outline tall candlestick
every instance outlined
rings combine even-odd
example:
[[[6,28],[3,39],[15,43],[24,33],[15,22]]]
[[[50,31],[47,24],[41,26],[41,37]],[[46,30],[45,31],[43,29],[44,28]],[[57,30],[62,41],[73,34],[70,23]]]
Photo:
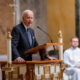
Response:
[[[11,43],[11,36],[10,32],[8,32],[7,39],[7,51],[8,59],[8,63],[10,63],[11,65],[12,61],[12,56]]]
[[[2,80],[2,75],[1,64],[0,65],[0,80]]]
[[[62,60],[63,60],[63,45],[59,45],[59,59]],[[59,37],[58,40],[59,43],[63,43],[62,33],[60,29],[59,31],[58,36]]]

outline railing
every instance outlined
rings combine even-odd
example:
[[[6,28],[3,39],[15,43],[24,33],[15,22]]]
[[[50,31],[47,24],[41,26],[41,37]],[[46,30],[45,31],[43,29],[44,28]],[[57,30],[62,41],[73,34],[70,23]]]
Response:
[[[12,67],[14,65],[18,65],[19,67],[24,64],[25,64],[26,68],[26,75],[25,73],[26,78],[25,79],[28,80],[44,80],[42,79],[46,80],[49,79],[50,80],[54,79],[55,80],[62,80],[62,65],[63,61],[61,60],[49,60],[45,61],[27,61],[20,63],[13,61],[12,63]],[[8,63],[6,61],[0,61],[1,68],[2,68]],[[6,71],[2,71],[3,80],[6,80],[5,77],[6,79],[5,75],[6,77],[5,72]],[[21,80],[25,80],[23,79],[21,79]],[[8,79],[11,80],[13,79]]]

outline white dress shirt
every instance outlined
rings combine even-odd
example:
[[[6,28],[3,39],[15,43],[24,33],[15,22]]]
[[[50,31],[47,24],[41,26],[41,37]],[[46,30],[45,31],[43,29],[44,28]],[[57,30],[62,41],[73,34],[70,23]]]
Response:
[[[67,74],[69,75],[69,79],[72,80],[80,80],[80,69],[75,67],[76,66],[80,66],[80,48],[76,47],[78,48],[72,48],[72,47],[68,49],[64,52],[64,63],[67,64],[68,64],[68,68],[65,69]]]
[[[80,65],[80,48],[76,47],[78,48],[72,48],[72,47],[68,49],[64,52],[64,63],[68,64],[69,66],[73,67],[77,65]]]

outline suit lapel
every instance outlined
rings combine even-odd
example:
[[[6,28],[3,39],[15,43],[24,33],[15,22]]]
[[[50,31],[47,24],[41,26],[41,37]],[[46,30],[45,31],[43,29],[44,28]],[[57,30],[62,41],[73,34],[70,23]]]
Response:
[[[23,24],[21,22],[22,27],[21,25],[21,30],[23,31],[21,31],[25,40],[27,44],[27,46],[31,47],[30,46],[28,38],[27,32]]]

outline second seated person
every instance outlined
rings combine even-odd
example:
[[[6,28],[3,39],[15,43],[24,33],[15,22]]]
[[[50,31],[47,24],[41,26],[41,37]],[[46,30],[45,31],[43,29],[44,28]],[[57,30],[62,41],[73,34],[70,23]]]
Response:
[[[24,51],[26,51],[37,46],[38,46],[38,44],[35,37],[34,31],[31,27],[32,23],[33,23],[34,15],[33,11],[29,10],[25,10],[22,15],[22,20],[20,24],[16,25],[13,29],[11,34],[12,36],[12,60],[15,60],[19,62],[23,62],[27,60],[29,61],[32,60],[32,54],[28,54],[24,55]]]
[[[66,72],[69,77],[69,80],[80,80],[80,48],[78,47],[79,45],[79,39],[77,37],[73,37],[70,42],[71,46],[69,49],[65,50],[64,55],[64,63],[68,65],[67,69],[66,67]]]

